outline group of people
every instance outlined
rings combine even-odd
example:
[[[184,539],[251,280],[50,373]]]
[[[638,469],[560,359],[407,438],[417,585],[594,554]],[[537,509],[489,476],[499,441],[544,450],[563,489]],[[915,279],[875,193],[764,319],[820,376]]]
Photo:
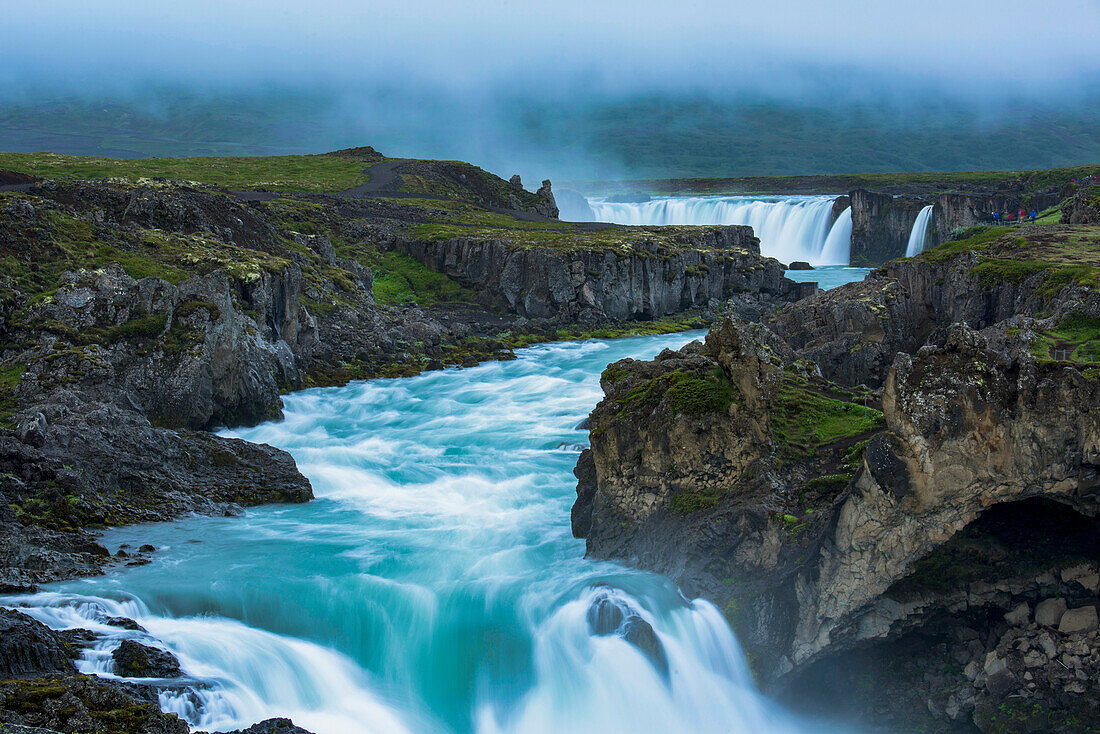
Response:
[[[1030,214],[1026,214],[1022,207],[1017,213],[1007,212],[1002,216],[1001,211],[994,211],[991,216],[993,225],[1003,224],[1008,225],[1021,223],[1029,219],[1033,223],[1036,221],[1037,213],[1036,209],[1031,209]]]

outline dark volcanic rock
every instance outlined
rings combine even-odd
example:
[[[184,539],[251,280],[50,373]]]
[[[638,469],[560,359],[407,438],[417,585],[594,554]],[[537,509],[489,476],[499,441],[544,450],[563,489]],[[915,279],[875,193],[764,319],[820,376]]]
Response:
[[[789,270],[804,271],[814,270],[815,269],[810,263],[803,261],[792,261],[788,267]]]
[[[850,193],[853,226],[852,230],[850,263],[855,266],[873,266],[904,255],[909,236],[919,211],[929,202],[915,197],[899,197],[858,189]]]
[[[169,519],[189,512],[218,513],[230,506],[306,501],[313,496],[308,481],[298,471],[290,455],[278,449],[205,433],[154,427],[141,413],[109,404],[86,402],[74,392],[59,391],[37,407],[49,421],[44,444],[39,449],[0,429],[0,490],[4,508],[19,507],[24,515],[5,519],[0,513],[0,536],[12,539],[0,545],[0,581],[15,586],[95,572],[110,559],[107,551],[79,528],[89,524],[118,524]],[[47,490],[35,489],[38,482],[49,482]],[[80,474],[66,467],[83,466]]]
[[[800,356],[815,361],[827,378],[848,385],[881,386],[898,352],[913,353],[932,338],[942,340],[951,324],[962,323],[979,330],[1017,316],[1060,317],[1075,311],[1100,312],[1100,297],[1095,290],[1071,285],[1065,289],[1052,290],[1044,288],[1045,272],[1022,280],[990,280],[974,273],[981,260],[977,254],[967,253],[942,262],[923,259],[896,260],[869,274],[863,281],[846,284],[794,303],[775,316],[773,326]]]
[[[109,683],[90,676],[73,675],[44,677],[29,679],[0,681],[0,721],[10,724],[38,727],[61,732],[116,732],[128,734],[188,734],[189,726],[175,715],[162,712],[158,706],[155,692]]]
[[[573,524],[593,557],[617,559],[671,575],[688,593],[702,593],[721,605],[765,680],[774,680],[854,647],[904,634],[940,609],[986,609],[999,620],[1026,594],[1051,593],[1033,569],[1094,551],[1100,539],[1100,461],[1100,395],[1094,373],[1066,363],[1041,362],[1000,324],[982,333],[956,324],[936,343],[896,357],[883,390],[884,432],[855,434],[832,449],[825,443],[807,456],[794,447],[782,411],[794,409],[811,422],[816,398],[802,391],[816,383],[814,364],[795,360],[783,344],[769,345],[765,330],[731,322],[711,331],[706,344],[660,355],[654,362],[620,361],[603,372],[604,399],[593,413],[592,451],[578,463],[578,495]],[[1041,499],[1080,517],[1071,534],[1044,518],[1037,525],[1061,539],[1057,556],[1024,556],[1005,572],[1023,576],[998,588],[976,574],[972,585],[954,589],[933,571],[931,587],[894,586],[913,573],[920,580],[924,558],[943,552],[944,543],[996,509]],[[681,396],[669,393],[688,374],[711,374],[716,363],[736,390],[726,410],[692,413]],[[933,568],[957,568],[981,549],[993,559],[1005,558],[1004,546],[1038,554],[1046,540],[994,541],[987,532],[958,555],[961,560],[940,559]],[[1091,609],[1099,582],[1091,571],[1081,571],[1088,596],[1070,605]],[[1019,681],[1001,675],[990,684],[991,695],[1008,690]],[[857,464],[842,455],[860,440],[867,448]],[[1012,509],[989,527],[1012,527]],[[1059,594],[1081,594],[1066,586]],[[840,413],[861,411],[857,404]]]
[[[75,673],[76,669],[73,660],[75,656],[73,650],[61,636],[31,617],[13,610],[0,609],[0,679],[34,677],[45,675]]]
[[[1092,185],[1083,187],[1075,192],[1061,207],[1063,223],[1078,225],[1093,225],[1100,224],[1100,186]]]
[[[588,610],[586,616],[589,629],[592,634],[603,636],[617,634],[644,654],[662,676],[667,677],[669,670],[667,656],[663,645],[650,624],[643,619],[629,604],[612,590],[608,589],[597,593]]]
[[[282,718],[273,718],[258,723],[251,726],[246,729],[229,732],[226,734],[312,734],[306,730],[294,725],[290,719]]]
[[[458,239],[436,242],[398,238],[395,247],[472,288],[480,290],[494,302],[529,318],[554,318],[568,322],[596,322],[608,320],[651,319],[695,308],[705,308],[739,295],[750,295],[764,303],[782,303],[797,299],[801,293],[795,283],[783,277],[784,267],[776,260],[759,256],[759,243],[748,226],[686,228],[625,228],[622,235],[638,242],[630,251],[590,248],[519,247],[507,240]]]
[[[152,678],[171,678],[183,675],[178,659],[170,652],[142,644],[132,640],[124,640],[112,653],[116,674],[125,677]]]

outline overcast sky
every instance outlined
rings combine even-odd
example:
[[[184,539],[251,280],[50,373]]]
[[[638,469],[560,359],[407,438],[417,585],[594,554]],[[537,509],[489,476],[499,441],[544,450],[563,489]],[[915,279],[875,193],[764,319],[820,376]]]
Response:
[[[529,94],[600,93],[683,90],[723,93],[747,90],[799,95],[827,89],[853,94],[873,83],[895,90],[917,85],[977,98],[1011,93],[1042,98],[1095,86],[1100,75],[1100,0],[927,0],[905,3],[840,0],[761,0],[757,2],[544,1],[368,0],[38,0],[31,2],[0,1],[4,6],[0,26],[0,87],[125,87],[148,80],[227,84],[268,80],[351,86],[422,84],[461,92],[501,84]]]

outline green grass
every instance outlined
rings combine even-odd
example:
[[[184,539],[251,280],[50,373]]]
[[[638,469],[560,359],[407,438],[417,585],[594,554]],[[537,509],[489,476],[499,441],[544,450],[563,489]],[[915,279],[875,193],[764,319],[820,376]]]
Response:
[[[1085,363],[1100,363],[1100,318],[1081,313],[1072,313],[1059,321],[1053,329],[1037,333],[1037,338],[1031,348],[1032,354],[1041,361],[1051,361],[1055,352],[1067,352],[1066,360]]]
[[[721,413],[727,411],[737,395],[736,389],[720,368],[716,367],[704,376],[679,369],[642,382],[634,387],[620,403],[620,409],[615,418],[621,420],[633,413],[653,407],[667,397],[669,406],[675,413],[686,414]]]
[[[557,330],[554,337],[558,340],[565,341],[589,339],[608,339],[637,336],[648,336],[675,333],[706,327],[706,323],[696,311],[657,318],[649,321],[630,323],[593,329],[585,329],[575,326]]]
[[[673,373],[672,383],[665,394],[675,412],[693,414],[715,412],[725,412],[733,402],[736,390],[720,367],[715,367],[709,374],[703,377],[683,373],[679,374]]]
[[[838,194],[861,188],[894,193],[917,193],[924,194],[1011,189],[1026,193],[1063,185],[1073,179],[1100,172],[1098,164],[1040,170],[992,171],[904,172],[850,174],[823,174],[700,178],[640,179],[618,182],[588,182],[586,190],[611,191],[625,190],[662,194],[782,194],[789,193]]]
[[[380,253],[368,263],[374,273],[373,293],[378,304],[388,305],[416,304],[426,306],[444,302],[471,302],[473,293],[445,275],[433,271],[414,258],[395,252]]]
[[[970,270],[970,274],[979,278],[983,284],[989,285],[1000,282],[1020,283],[1038,273],[1046,271],[1057,266],[1053,263],[1039,261],[1019,260],[996,258],[987,258]]]
[[[680,490],[674,493],[671,499],[671,508],[676,515],[685,516],[697,512],[714,509],[728,490],[715,488],[698,491],[692,490]]]
[[[1036,288],[1036,296],[1051,298],[1067,285],[1080,284],[1093,289],[1100,289],[1100,227],[1080,225],[1067,226],[1059,225],[1017,229],[979,225],[959,232],[958,237],[918,256],[922,260],[935,264],[946,264],[965,253],[973,253],[979,261],[970,271],[986,287],[1001,282],[1018,284],[1041,273],[1047,273]]]
[[[786,378],[774,401],[770,415],[770,422],[772,434],[782,453],[796,459],[810,459],[824,446],[882,428],[884,424],[883,414],[874,409],[824,396],[797,384],[792,380]]]
[[[962,232],[959,238],[946,242],[917,256],[920,259],[933,263],[941,263],[946,262],[965,252],[982,248],[998,240],[1007,233],[1003,228],[983,225],[977,225],[966,229]]]
[[[19,407],[15,392],[26,368],[26,364],[15,362],[0,366],[0,425],[10,427],[10,421],[12,414]]]
[[[222,186],[231,190],[267,189],[277,191],[334,192],[348,189],[367,181],[362,169],[381,159],[327,154],[315,155],[120,159],[64,155],[52,153],[0,153],[0,167],[46,178],[67,176],[76,178],[97,179],[118,177],[134,181],[144,178],[159,177],[192,181]]]

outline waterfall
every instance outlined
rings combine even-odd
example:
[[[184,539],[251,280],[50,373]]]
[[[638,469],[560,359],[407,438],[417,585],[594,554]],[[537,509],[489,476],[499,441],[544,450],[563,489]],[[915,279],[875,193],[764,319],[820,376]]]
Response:
[[[853,225],[851,208],[849,206],[840,214],[830,230],[821,252],[821,259],[824,264],[848,264],[850,260],[851,238]]]
[[[906,252],[906,257],[912,257],[922,252],[925,248],[928,228],[930,223],[933,209],[933,205],[927,205],[921,209],[915,221],[909,237]]]
[[[802,260],[815,265],[847,265],[851,230],[851,213],[843,214],[834,223],[832,217],[834,198],[825,196],[760,197],[731,196],[712,197],[667,197],[632,203],[612,202],[596,198],[588,200],[598,221],[630,225],[750,225],[760,240],[762,254],[776,258],[785,263]]]

